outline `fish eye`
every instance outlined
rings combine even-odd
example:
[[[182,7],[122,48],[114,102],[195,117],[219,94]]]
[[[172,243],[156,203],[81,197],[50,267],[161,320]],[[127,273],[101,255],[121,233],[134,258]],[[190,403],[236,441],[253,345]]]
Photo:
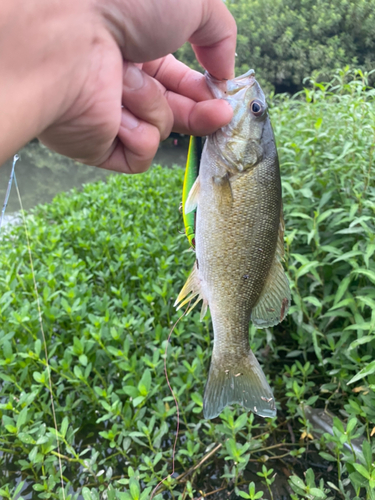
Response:
[[[252,101],[250,105],[250,109],[253,115],[255,116],[259,116],[263,114],[264,110],[264,106],[262,102],[260,100],[256,99]]]

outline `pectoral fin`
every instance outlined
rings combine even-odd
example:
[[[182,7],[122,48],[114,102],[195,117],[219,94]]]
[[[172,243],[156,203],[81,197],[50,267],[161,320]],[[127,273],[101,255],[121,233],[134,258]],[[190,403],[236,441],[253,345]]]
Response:
[[[190,190],[184,206],[183,209],[185,214],[187,214],[196,209],[198,204],[199,195],[200,187],[200,183],[199,176],[198,176],[195,181],[191,189]]]
[[[215,192],[215,197],[218,201],[218,205],[221,211],[224,211],[231,208],[233,201],[233,195],[231,186],[229,178],[229,172],[223,176],[213,176],[212,178],[213,188]]]
[[[291,298],[289,283],[281,262],[284,260],[284,242],[283,238],[284,232],[284,221],[281,213],[279,232],[277,246],[274,259],[262,292],[251,314],[251,319],[255,326],[259,328],[264,328],[276,325],[282,321],[286,315],[290,306]]]
[[[204,296],[201,288],[201,284],[199,279],[197,263],[195,262],[193,269],[185,284],[181,290],[175,302],[174,306],[178,306],[177,310],[186,304],[192,301],[196,298],[194,302],[189,308],[186,314],[188,314],[197,304],[202,298],[203,300],[200,319],[202,321],[207,311],[207,305],[208,303]]]

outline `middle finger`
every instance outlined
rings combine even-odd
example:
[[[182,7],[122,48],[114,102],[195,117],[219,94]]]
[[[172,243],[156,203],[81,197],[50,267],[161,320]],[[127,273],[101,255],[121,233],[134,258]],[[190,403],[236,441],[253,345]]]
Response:
[[[163,91],[163,86],[132,63],[124,63],[123,89],[122,96],[122,101],[125,108],[136,117],[157,127],[160,133],[161,140],[167,139],[172,129],[174,117]]]

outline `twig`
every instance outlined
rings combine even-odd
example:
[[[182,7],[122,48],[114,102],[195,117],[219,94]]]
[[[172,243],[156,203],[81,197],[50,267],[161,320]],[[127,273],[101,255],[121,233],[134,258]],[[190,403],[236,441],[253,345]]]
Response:
[[[191,473],[195,471],[214,454],[222,447],[221,443],[211,450],[196,464],[186,471],[175,478],[176,483],[177,482],[181,482],[182,479]],[[154,494],[164,490],[165,488],[163,484],[161,484],[154,490]]]
[[[50,453],[58,457],[69,461],[70,462],[76,462],[81,463],[83,462],[79,459],[71,458],[62,454],[52,450]]]
[[[290,455],[290,453],[289,452],[282,455],[277,456],[273,456],[269,457],[267,461],[270,460],[281,459],[285,457]],[[260,459],[249,459],[249,462],[258,463],[259,463]]]
[[[267,447],[258,449],[250,450],[251,453],[256,453],[270,450],[271,449],[277,448],[285,446],[298,446],[301,444],[297,443],[281,443]]]
[[[185,472],[179,475],[176,479],[177,482],[180,482],[183,478],[196,470],[206,461],[222,447],[222,444],[220,443],[203,457],[197,464],[193,466]]]
[[[228,487],[225,486],[223,487],[222,487],[206,494],[204,494],[203,498],[205,498],[211,495],[224,490]]]
[[[287,422],[287,426],[291,439],[292,443],[294,444],[296,440],[295,441],[295,436],[291,425],[289,421]]]

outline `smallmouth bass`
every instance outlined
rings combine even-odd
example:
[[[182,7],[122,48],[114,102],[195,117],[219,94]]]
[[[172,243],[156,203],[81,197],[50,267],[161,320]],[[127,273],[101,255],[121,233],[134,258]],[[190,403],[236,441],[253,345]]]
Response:
[[[229,404],[238,403],[262,417],[273,417],[276,413],[274,396],[263,372],[249,345],[249,325],[251,320],[258,329],[274,326],[284,319],[290,305],[290,293],[289,284],[281,263],[284,254],[282,200],[279,164],[275,141],[264,94],[254,76],[255,71],[251,70],[244,75],[225,82],[217,81],[206,73],[207,84],[215,97],[227,100],[235,112],[230,123],[207,138],[203,151],[198,176],[183,207],[186,214],[196,209],[196,225],[195,234],[196,260],[193,269],[176,302],[179,308],[194,299],[189,311],[202,299],[201,320],[210,307],[214,333],[214,343],[210,369],[204,395],[204,418],[213,419]]]

